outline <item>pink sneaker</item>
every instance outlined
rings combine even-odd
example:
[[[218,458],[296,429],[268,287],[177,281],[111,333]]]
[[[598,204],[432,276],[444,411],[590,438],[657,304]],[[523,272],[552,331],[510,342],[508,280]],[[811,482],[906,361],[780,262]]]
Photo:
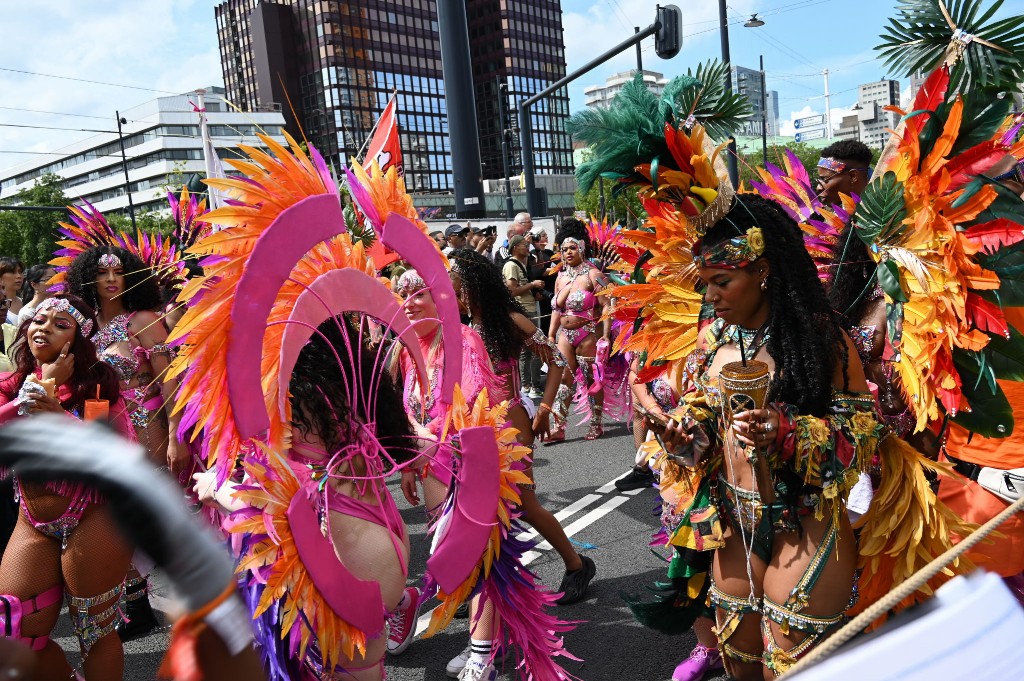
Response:
[[[709,671],[723,669],[724,665],[717,649],[710,649],[698,642],[688,658],[679,664],[675,669],[672,677],[673,681],[700,681]]]
[[[405,594],[409,602],[404,608],[400,608],[392,613],[388,620],[389,630],[387,645],[387,652],[393,655],[398,655],[404,652],[411,643],[414,635],[422,601],[420,591],[414,587],[407,587]]]

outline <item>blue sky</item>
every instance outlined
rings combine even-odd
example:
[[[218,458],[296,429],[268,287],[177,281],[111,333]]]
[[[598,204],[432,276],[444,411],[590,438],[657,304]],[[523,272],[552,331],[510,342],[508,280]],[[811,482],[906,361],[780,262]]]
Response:
[[[0,168],[19,164],[89,136],[88,129],[111,130],[115,109],[126,109],[166,93],[178,93],[222,82],[213,12],[217,0],[50,0],[41,3],[5,1],[3,15],[5,29],[0,46]],[[822,69],[829,68],[833,115],[854,104],[857,84],[877,80],[887,74],[873,51],[887,18],[898,4],[897,0],[728,0],[733,63],[757,69],[758,56],[764,54],[769,88],[779,90],[781,120],[824,111]],[[634,26],[646,26],[654,21],[656,0],[562,0],[568,70],[572,71],[631,35]],[[717,0],[670,0],[684,9],[684,48],[678,56],[666,62],[655,56],[652,38],[644,42],[644,67],[674,76],[709,58],[720,57]],[[573,110],[583,106],[582,88],[601,83],[606,76],[635,66],[635,51],[631,50],[569,86]],[[743,28],[742,23],[755,11],[767,22],[762,28]],[[999,16],[1021,9],[1021,0],[1007,0]]]
[[[733,63],[757,69],[760,55],[764,56],[767,88],[779,91],[782,128],[784,133],[793,117],[825,112],[823,69],[828,69],[833,117],[856,102],[858,84],[891,77],[873,52],[882,28],[898,3],[894,0],[728,0],[730,50]],[[635,26],[646,27],[654,21],[656,3],[650,0],[562,0],[569,70],[590,60],[629,36]],[[684,49],[672,60],[659,60],[654,51],[653,38],[644,42],[643,67],[675,76],[708,59],[721,57],[718,0],[674,0],[683,10]],[[582,90],[586,85],[600,84],[607,75],[635,67],[635,51],[631,51],[570,85],[570,94],[574,107],[582,105]],[[766,24],[758,28],[744,28],[742,23],[756,11]]]

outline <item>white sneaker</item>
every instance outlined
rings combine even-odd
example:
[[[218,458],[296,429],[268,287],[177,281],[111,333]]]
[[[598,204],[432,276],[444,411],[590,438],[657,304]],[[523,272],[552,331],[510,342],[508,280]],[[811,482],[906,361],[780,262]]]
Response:
[[[497,672],[494,666],[490,664],[482,665],[473,661],[467,661],[467,663],[458,677],[459,681],[495,681],[497,676]]]
[[[446,667],[446,673],[449,678],[457,679],[464,668],[465,668],[469,659],[471,652],[471,648],[468,644],[465,649],[456,656],[450,660]]]
[[[471,651],[471,646],[467,645],[467,647],[458,655],[450,660],[446,667],[446,673],[449,678],[458,678],[460,674],[466,666],[470,657]],[[500,666],[504,664],[511,648],[499,648],[494,658],[493,664]]]
[[[529,393],[530,398],[536,399],[543,398],[544,392],[536,388],[532,388]]]

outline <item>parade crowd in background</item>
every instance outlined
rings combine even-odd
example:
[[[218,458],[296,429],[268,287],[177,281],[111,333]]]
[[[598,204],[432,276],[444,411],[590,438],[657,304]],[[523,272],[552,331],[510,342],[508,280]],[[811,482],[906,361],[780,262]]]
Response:
[[[420,647],[457,617],[470,619],[465,650],[445,665],[449,678],[492,681],[501,673],[544,681],[573,678],[559,606],[584,601],[602,566],[573,543],[538,495],[537,448],[564,446],[568,430],[582,426],[585,441],[601,439],[609,423],[628,423],[634,443],[623,455],[619,491],[656,488],[662,509],[656,533],[635,540],[666,558],[666,578],[626,603],[639,623],[666,634],[696,633],[694,649],[674,651],[674,681],[695,681],[722,669],[733,679],[764,679],[787,674],[860,614],[884,605],[861,629],[872,628],[977,567],[1001,576],[1007,598],[1024,602],[1024,515],[1013,515],[989,538],[930,572],[927,564],[1019,501],[1024,471],[1024,286],[1019,263],[1024,247],[1024,118],[996,93],[1020,88],[1024,55],[1000,48],[998,31],[981,41],[964,38],[968,25],[934,49],[903,42],[886,53],[899,64],[927,64],[929,76],[881,156],[857,140],[835,141],[809,169],[789,152],[759,168],[751,185],[734,187],[726,173],[724,135],[745,112],[720,85],[681,75],[656,96],[635,78],[609,108],[574,115],[568,131],[594,151],[576,177],[585,192],[601,177],[638,196],[645,212],[614,223],[603,216],[560,218],[551,234],[523,211],[503,225],[427,227],[415,209],[396,168],[354,163],[342,173],[349,205],[339,206],[339,184],[315,149],[262,137],[267,152],[250,150],[238,176],[206,180],[230,201],[213,210],[188,190],[168,196],[176,230],[161,236],[117,232],[91,204],[70,207],[48,263],[0,258],[4,318],[0,362],[0,487],[2,656],[13,678],[120,680],[126,671],[123,644],[159,626],[150,603],[150,574],[162,569],[185,603],[160,674],[172,679],[384,679],[386,662],[414,643],[420,614],[432,608]],[[524,564],[527,524],[565,563],[560,584],[544,585]],[[83,657],[74,669],[51,635],[65,605]],[[427,534],[408,532],[393,493],[425,512]],[[423,575],[409,567],[415,545],[429,548]]]

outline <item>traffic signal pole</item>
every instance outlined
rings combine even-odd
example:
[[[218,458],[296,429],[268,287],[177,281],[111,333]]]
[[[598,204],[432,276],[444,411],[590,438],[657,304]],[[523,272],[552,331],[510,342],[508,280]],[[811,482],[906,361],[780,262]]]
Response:
[[[668,59],[676,55],[681,47],[681,12],[675,5],[658,6],[656,21],[645,29],[637,31],[629,38],[537,94],[519,103],[520,141],[525,191],[529,213],[534,216],[540,216],[540,207],[536,193],[533,158],[531,107],[537,102],[560,89],[593,69],[652,35],[656,35],[656,51],[660,57]]]

